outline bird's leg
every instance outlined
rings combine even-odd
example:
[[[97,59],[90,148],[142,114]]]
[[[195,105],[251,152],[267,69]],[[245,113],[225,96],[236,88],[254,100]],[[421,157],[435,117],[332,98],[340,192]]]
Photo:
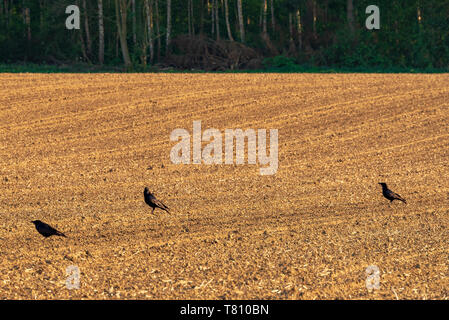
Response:
[[[154,212],[155,208],[152,209],[152,213],[154,216]]]

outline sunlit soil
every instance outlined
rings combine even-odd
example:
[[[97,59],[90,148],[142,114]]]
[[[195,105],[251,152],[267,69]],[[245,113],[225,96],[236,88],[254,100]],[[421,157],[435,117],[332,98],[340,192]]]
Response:
[[[396,299],[447,299],[449,295],[449,75],[315,74],[53,74],[1,74],[0,82],[0,299]],[[222,165],[172,164],[169,153],[176,142],[170,141],[170,133],[178,127],[192,133],[192,123],[201,119],[202,129],[279,129],[279,167],[275,175],[260,175],[261,164]],[[145,185],[172,210],[172,215],[156,209],[154,217],[142,198]],[[39,235],[30,221],[37,219],[48,223],[69,236],[45,238]],[[378,182],[383,182],[407,200],[407,204],[383,199]],[[66,268],[73,265],[80,269],[80,288],[68,290]],[[379,288],[368,290],[366,269],[371,266],[379,269]]]

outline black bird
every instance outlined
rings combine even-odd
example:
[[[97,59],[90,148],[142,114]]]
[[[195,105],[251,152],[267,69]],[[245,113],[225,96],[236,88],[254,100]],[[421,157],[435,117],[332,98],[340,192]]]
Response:
[[[46,238],[51,236],[53,235],[65,237],[67,236],[63,234],[63,233],[55,229],[49,225],[39,220],[33,220],[35,221],[30,221],[34,224],[37,231]]]
[[[398,200],[404,202],[405,204],[407,203],[405,199],[403,198],[398,194],[394,192],[389,189],[388,188],[386,183],[378,183],[382,186],[382,190],[383,196],[390,201],[391,204],[394,200]]]
[[[155,207],[156,208],[158,208],[164,210],[169,213],[169,208],[160,201],[151,193],[150,193],[148,188],[146,186],[144,190],[144,195],[145,203],[151,207],[152,207],[152,214],[154,214]]]

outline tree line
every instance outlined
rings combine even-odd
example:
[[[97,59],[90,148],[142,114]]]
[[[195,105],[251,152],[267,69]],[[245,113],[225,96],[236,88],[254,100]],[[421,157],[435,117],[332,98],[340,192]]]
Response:
[[[184,48],[204,42],[215,44],[238,45],[222,54],[222,59],[234,52],[248,48],[255,52],[254,57],[262,62],[270,58],[284,56],[299,64],[319,66],[449,68],[449,0],[406,0],[400,1],[380,0],[139,0],[0,0],[0,63],[24,62],[41,63],[86,63],[96,65],[124,65],[129,68],[136,66],[162,65],[174,60],[169,57],[186,55],[196,48]],[[369,30],[365,27],[366,7],[373,4],[380,8],[380,30]],[[80,30],[68,30],[65,26],[66,15],[65,10],[68,5],[77,5],[80,10]],[[214,52],[220,51],[223,46],[217,45]],[[212,54],[208,46],[203,46],[208,54]]]

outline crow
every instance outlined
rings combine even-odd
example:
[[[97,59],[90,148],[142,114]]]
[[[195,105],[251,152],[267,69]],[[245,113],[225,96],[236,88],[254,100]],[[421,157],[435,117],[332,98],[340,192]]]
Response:
[[[390,200],[390,204],[391,203],[395,200],[397,200],[401,201],[406,204],[407,203],[405,199],[403,198],[398,194],[388,189],[387,184],[385,183],[379,183],[382,187],[382,191],[383,195],[386,199]]]
[[[152,214],[154,214],[155,207],[156,208],[158,208],[164,210],[169,213],[170,213],[169,208],[166,206],[160,201],[151,193],[150,193],[148,188],[146,187],[145,186],[144,193],[144,199],[146,204],[150,206],[153,210],[152,209]]]
[[[35,221],[30,221],[34,224],[37,231],[46,238],[51,236],[54,235],[59,236],[66,237],[66,235],[55,229],[49,225],[39,220],[33,220]]]

